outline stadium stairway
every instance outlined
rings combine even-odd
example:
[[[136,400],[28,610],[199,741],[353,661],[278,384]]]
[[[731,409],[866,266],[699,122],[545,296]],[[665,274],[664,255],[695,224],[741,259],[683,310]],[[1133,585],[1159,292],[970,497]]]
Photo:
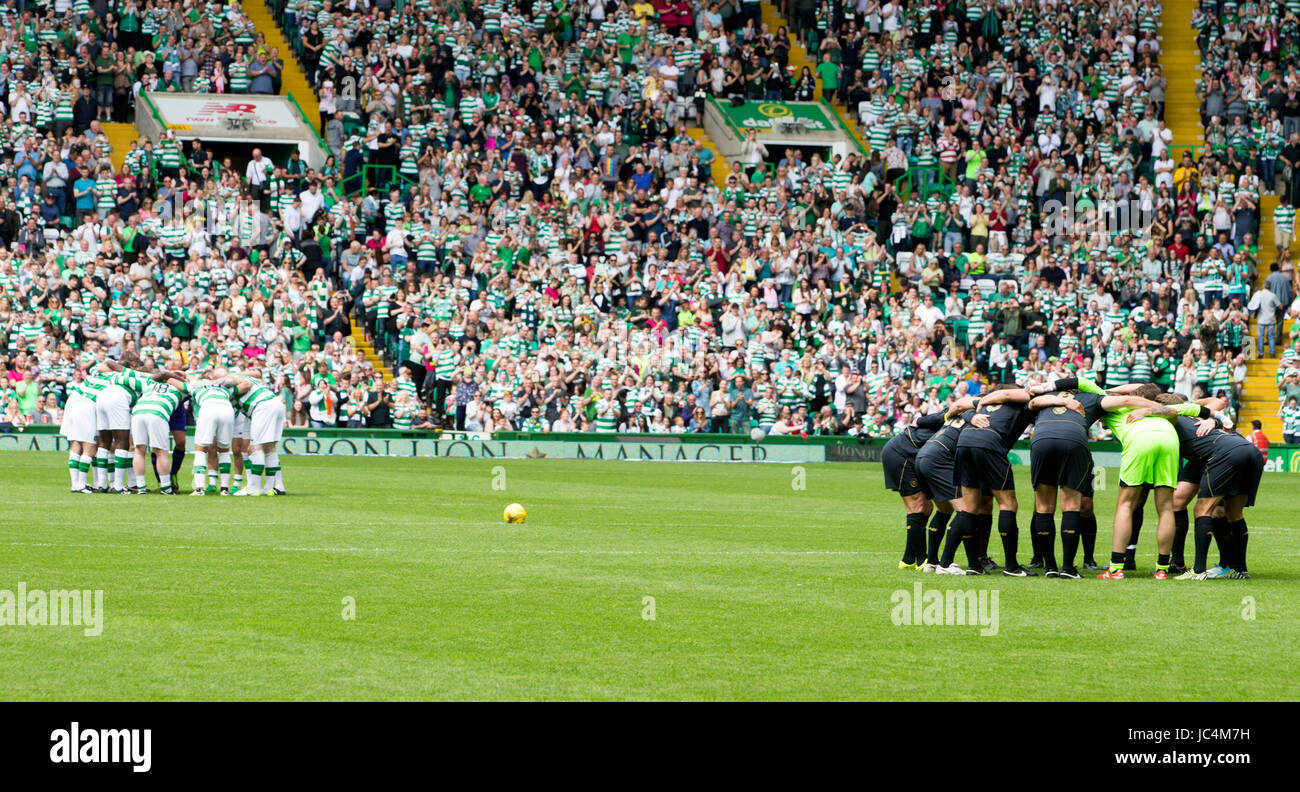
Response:
[[[384,381],[388,381],[394,378],[392,373],[382,356],[377,352],[366,338],[365,331],[358,323],[353,321],[350,338],[358,352],[362,354],[365,360],[373,365],[376,372],[380,373]]]
[[[805,65],[816,75],[817,58],[809,52],[803,42],[793,32],[793,27],[771,0],[762,0],[762,23],[774,34],[781,27],[785,27],[790,41],[789,66],[793,67],[793,76],[797,78]],[[854,115],[849,112],[845,105],[832,98],[827,102],[844,125],[863,148],[869,151],[871,147],[867,144],[865,132],[854,119]],[[820,101],[823,97],[820,81],[817,79],[814,94],[814,100]]]
[[[714,142],[702,127],[687,127],[686,132],[693,139],[701,142],[714,156],[710,164],[712,180],[719,189],[724,188],[726,181],[726,177],[730,171],[727,163]]]
[[[1276,373],[1278,369],[1278,358],[1263,358],[1247,362],[1247,375],[1238,418],[1238,432],[1249,435],[1253,420],[1260,420],[1262,429],[1271,442],[1282,442],[1282,422],[1278,414],[1278,387]]]
[[[1160,57],[1163,72],[1168,82],[1166,93],[1165,120],[1172,133],[1174,146],[1199,146],[1203,139],[1203,129],[1200,119],[1199,99],[1196,93],[1196,86],[1199,76],[1201,55],[1197,47],[1195,31],[1190,25],[1194,3],[1168,3],[1163,6],[1159,35],[1161,48]]]
[[[792,68],[792,74],[795,78],[802,72],[802,68],[806,66],[815,74],[816,61],[807,50],[804,44],[793,32],[793,25],[783,16],[781,12],[771,0],[762,0],[761,19],[763,25],[775,35],[778,29],[782,27],[786,28],[790,45],[788,64]],[[814,99],[819,101],[822,97],[822,91],[819,81],[814,91]]]
[[[138,139],[138,132],[133,124],[125,123],[107,123],[101,122],[101,127],[109,141],[111,148],[110,154],[115,173],[120,172],[124,162],[126,154],[130,151],[131,142]]]
[[[1165,121],[1172,132],[1174,146],[1200,147],[1204,137],[1196,86],[1199,79],[1201,53],[1197,45],[1195,31],[1191,26],[1194,3],[1166,3],[1163,7],[1160,32],[1161,40],[1160,60],[1169,83],[1166,93]],[[1279,364],[1279,357],[1247,360],[1247,373],[1238,416],[1238,431],[1248,435],[1253,420],[1259,420],[1266,435],[1273,441],[1280,441],[1282,424],[1278,415],[1276,374]],[[1272,213],[1278,202],[1278,196],[1265,194],[1261,200],[1258,242],[1260,250],[1261,272],[1254,288],[1259,289],[1269,273],[1268,265],[1277,260],[1279,252],[1274,245]],[[1252,319],[1252,334],[1259,332]],[[1293,257],[1297,248],[1293,242]],[[1175,152],[1175,160],[1182,155]]]
[[[285,65],[281,81],[281,95],[292,95],[301,109],[306,114],[309,124],[319,133],[324,133],[320,128],[320,112],[316,93],[308,82],[294,49],[287,41],[269,5],[263,0],[253,0],[245,5],[245,11],[256,26],[257,31],[263,33],[268,47],[277,48]]]
[[[291,95],[306,116],[310,125],[320,133],[320,112],[316,93],[307,80],[295,51],[288,43],[268,3],[263,0],[254,0],[245,6],[245,10],[254,23],[258,31],[263,33],[268,46],[278,48],[285,65],[281,81],[281,95]],[[394,376],[383,356],[367,341],[364,330],[354,321],[350,338],[358,352],[369,362],[385,381],[393,380]]]
[[[1278,415],[1277,384],[1277,373],[1280,363],[1280,357],[1268,357],[1247,361],[1247,374],[1239,417],[1239,430],[1249,434],[1252,420],[1259,420],[1265,434],[1271,441],[1280,442],[1282,434],[1282,422]],[[1262,289],[1269,274],[1269,265],[1277,260],[1280,253],[1275,244],[1272,215],[1280,200],[1278,195],[1265,194],[1261,196],[1259,237],[1257,241],[1260,249],[1260,269],[1254,290]],[[1278,346],[1279,350],[1283,348],[1291,324],[1289,320],[1283,323]],[[1291,248],[1292,261],[1299,249],[1294,239]],[[1258,333],[1257,324],[1252,317],[1251,324],[1253,336]]]
[[[320,113],[317,95],[307,80],[295,51],[288,43],[268,3],[263,0],[254,0],[245,6],[245,10],[254,23],[258,31],[263,33],[268,46],[278,48],[285,65],[281,82],[281,95],[291,95],[306,116],[311,126],[319,133],[324,132],[319,127]],[[354,321],[350,338],[358,352],[369,362],[385,381],[393,380],[394,376],[383,356],[367,341],[364,330]]]

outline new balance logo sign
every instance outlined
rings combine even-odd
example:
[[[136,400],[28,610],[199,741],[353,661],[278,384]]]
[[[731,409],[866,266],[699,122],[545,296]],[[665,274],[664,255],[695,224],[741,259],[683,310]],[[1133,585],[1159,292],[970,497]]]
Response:
[[[79,722],[72,722],[70,729],[56,729],[51,734],[50,761],[55,764],[70,763],[125,763],[133,765],[133,772],[148,772],[151,767],[151,729],[79,729]]]
[[[222,115],[230,113],[244,113],[255,114],[257,109],[256,104],[246,103],[237,103],[207,102],[200,107],[198,111],[199,115]]]

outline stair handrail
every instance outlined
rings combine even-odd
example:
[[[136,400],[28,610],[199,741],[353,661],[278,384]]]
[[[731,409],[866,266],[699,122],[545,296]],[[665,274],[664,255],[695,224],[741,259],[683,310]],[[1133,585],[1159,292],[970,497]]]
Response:
[[[333,154],[316,129],[316,125],[310,120],[292,92],[286,91],[286,96],[297,110],[304,122],[312,132],[318,144],[322,150],[328,154]]]
[[[870,152],[852,131],[835,105],[824,96],[819,101],[824,104],[828,110],[830,115],[841,129],[844,134],[848,136],[863,157],[868,161],[870,160]]]
[[[418,181],[413,179],[401,172],[398,166],[376,163],[364,163],[360,172],[362,180],[361,191],[363,195],[369,192],[370,180],[368,175],[370,171],[385,171],[389,172],[390,177],[387,183],[391,185],[399,181],[411,185],[418,185]],[[345,188],[345,193],[351,192]]]

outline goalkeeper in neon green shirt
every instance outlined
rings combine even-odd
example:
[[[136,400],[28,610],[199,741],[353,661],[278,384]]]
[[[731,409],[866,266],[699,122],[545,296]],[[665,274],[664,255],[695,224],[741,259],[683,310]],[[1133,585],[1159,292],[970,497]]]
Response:
[[[1150,384],[1133,384],[1106,391],[1085,378],[1077,378],[1077,390],[1106,396],[1101,406],[1108,411],[1100,418],[1121,445],[1120,483],[1113,527],[1112,556],[1109,568],[1098,577],[1104,579],[1122,579],[1126,550],[1132,533],[1134,509],[1139,506],[1148,487],[1153,491],[1158,515],[1157,539],[1158,559],[1154,578],[1167,579],[1175,531],[1173,495],[1179,473],[1180,451],[1178,437],[1166,417],[1178,415],[1200,416],[1205,408],[1195,403],[1168,406],[1151,400],[1161,392],[1157,386]]]

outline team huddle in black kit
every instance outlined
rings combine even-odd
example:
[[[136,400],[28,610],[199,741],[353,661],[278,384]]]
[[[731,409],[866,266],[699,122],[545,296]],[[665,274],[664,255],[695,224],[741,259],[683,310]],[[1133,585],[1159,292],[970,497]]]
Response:
[[[1115,580],[1136,569],[1137,542],[1148,497],[1154,492],[1158,516],[1156,579],[1250,578],[1245,561],[1248,535],[1243,509],[1254,504],[1263,466],[1261,454],[1246,438],[1225,429],[1221,400],[1205,399],[1192,403],[1149,384],[1132,384],[1106,391],[1084,378],[1071,378],[1029,387],[998,384],[980,398],[962,397],[952,402],[947,411],[924,416],[888,442],[882,456],[886,488],[900,493],[906,507],[907,539],[899,568],[953,575],[1002,573],[1014,577],[1046,576],[1073,579],[1083,577],[1074,562],[1082,545],[1083,569],[1102,572],[1096,577]],[[1109,566],[1098,565],[1095,555],[1097,520],[1093,507],[1094,465],[1088,442],[1090,426],[1101,420],[1120,443],[1122,451],[1117,512]],[[1018,501],[1008,452],[1031,425],[1030,474],[1035,498],[1030,530],[1032,561],[1019,563]],[[1001,567],[988,556],[995,502],[998,506],[997,525],[1005,556]],[[1195,497],[1194,560],[1189,569],[1183,554],[1189,527],[1188,506]],[[1056,558],[1056,511],[1060,506],[1061,565]],[[1218,544],[1220,563],[1207,569],[1210,543]],[[964,547],[967,565],[964,569],[954,561],[958,546]]]

